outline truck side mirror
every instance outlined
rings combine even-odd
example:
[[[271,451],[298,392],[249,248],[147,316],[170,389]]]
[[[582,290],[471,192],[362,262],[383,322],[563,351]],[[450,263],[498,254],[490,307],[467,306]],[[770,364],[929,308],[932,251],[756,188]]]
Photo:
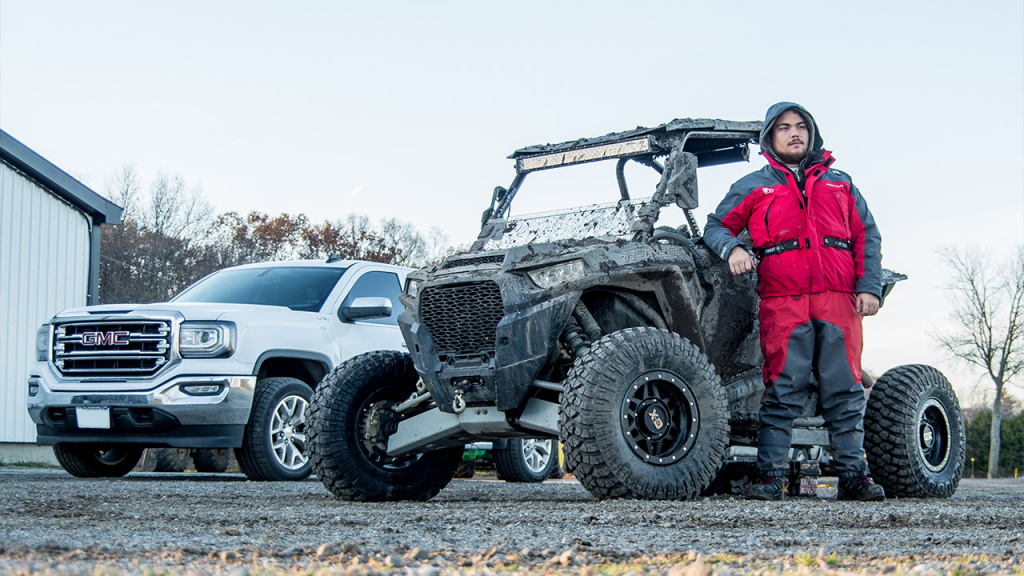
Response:
[[[360,297],[354,299],[350,304],[342,306],[341,311],[343,319],[350,322],[358,320],[366,320],[389,317],[392,313],[392,303],[388,298],[380,297]]]

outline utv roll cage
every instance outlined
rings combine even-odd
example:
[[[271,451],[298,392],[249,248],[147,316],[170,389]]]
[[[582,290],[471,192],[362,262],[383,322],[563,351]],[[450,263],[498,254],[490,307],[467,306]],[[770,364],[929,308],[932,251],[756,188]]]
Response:
[[[639,213],[641,224],[635,231],[635,240],[650,239],[659,210],[673,202],[682,209],[693,231],[699,234],[699,228],[690,211],[698,206],[696,168],[747,160],[749,156],[749,145],[759,143],[761,121],[750,122],[687,118],[677,120],[651,128],[639,127],[633,130],[608,134],[594,138],[583,138],[562,143],[530,146],[515,151],[509,158],[516,160],[516,175],[508,188],[495,187],[489,208],[483,212],[480,239],[488,237],[492,229],[507,217],[512,201],[529,172],[617,158],[616,173],[621,200],[630,201],[630,194],[624,176],[625,163],[632,160],[656,170],[662,177],[653,196]],[[659,159],[666,157],[668,162],[663,166]]]

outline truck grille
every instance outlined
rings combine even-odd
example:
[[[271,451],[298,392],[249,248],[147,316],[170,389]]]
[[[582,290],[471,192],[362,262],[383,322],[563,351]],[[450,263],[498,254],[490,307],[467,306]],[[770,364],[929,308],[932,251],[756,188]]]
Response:
[[[500,289],[493,281],[463,285],[430,287],[423,291],[420,301],[421,320],[429,332],[439,354],[471,354],[494,350],[497,326],[504,315]]]
[[[171,326],[169,321],[152,320],[148,321],[139,321],[72,323],[59,325],[55,328],[53,344],[53,363],[62,375],[78,377],[134,377],[151,375],[169,362]]]

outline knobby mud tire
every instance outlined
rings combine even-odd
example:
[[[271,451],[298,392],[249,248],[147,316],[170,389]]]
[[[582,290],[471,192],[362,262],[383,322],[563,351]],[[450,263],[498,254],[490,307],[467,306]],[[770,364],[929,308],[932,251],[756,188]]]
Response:
[[[161,448],[155,450],[155,472],[184,472],[188,466],[189,452],[188,448]]]
[[[449,484],[462,460],[463,448],[459,447],[395,458],[370,453],[362,438],[362,429],[373,403],[384,407],[404,401],[414,392],[418,376],[408,354],[395,351],[376,351],[357,356],[347,361],[328,374],[318,387],[311,403],[309,415],[309,435],[312,466],[317,476],[328,490],[339,498],[352,501],[373,501],[428,500]]]
[[[229,454],[227,448],[201,448],[192,451],[192,458],[197,472],[208,473],[222,473],[226,471],[229,461]]]
[[[567,466],[586,489],[599,498],[690,499],[699,496],[710,484],[723,463],[729,432],[727,402],[719,377],[707,357],[693,344],[677,334],[651,328],[630,328],[613,333],[598,340],[576,360],[565,382],[561,399],[560,432]],[[629,436],[626,424],[632,417],[626,403],[649,376],[668,396],[676,399],[661,405],[694,418],[681,418],[678,448],[662,461],[654,464]]]
[[[887,496],[921,498],[951,496],[956,490],[963,472],[966,440],[964,420],[959,402],[948,380],[935,368],[924,365],[904,365],[889,370],[874,383],[868,399],[865,420],[865,451],[873,479],[885,489]]]
[[[550,443],[552,447],[548,454],[548,458],[540,469],[532,469],[526,461],[525,452],[529,441],[522,439],[510,439],[505,448],[492,450],[497,477],[507,482],[522,483],[533,483],[542,482],[550,477],[558,463],[558,442],[551,439]]]
[[[122,477],[135,468],[145,449],[128,446],[102,446],[87,444],[58,444],[53,447],[55,456],[61,466],[69,473],[74,476],[83,478]]]
[[[243,435],[242,446],[234,450],[240,470],[252,481],[295,481],[304,479],[311,474],[312,468],[308,460],[308,439],[300,442],[306,446],[299,451],[303,451],[307,460],[302,466],[292,469],[285,466],[276,455],[272,430],[272,422],[276,411],[282,401],[288,398],[300,399],[308,403],[312,395],[311,388],[299,379],[288,377],[273,377],[262,380],[256,387],[251,414]],[[308,414],[295,426],[300,428],[300,434],[307,428]]]

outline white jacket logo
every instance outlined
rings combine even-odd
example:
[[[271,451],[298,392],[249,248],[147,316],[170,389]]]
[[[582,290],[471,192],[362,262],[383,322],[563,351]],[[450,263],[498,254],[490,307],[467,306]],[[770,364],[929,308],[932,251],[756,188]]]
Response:
[[[774,189],[769,187],[761,189],[765,195],[770,194],[774,192]]]

